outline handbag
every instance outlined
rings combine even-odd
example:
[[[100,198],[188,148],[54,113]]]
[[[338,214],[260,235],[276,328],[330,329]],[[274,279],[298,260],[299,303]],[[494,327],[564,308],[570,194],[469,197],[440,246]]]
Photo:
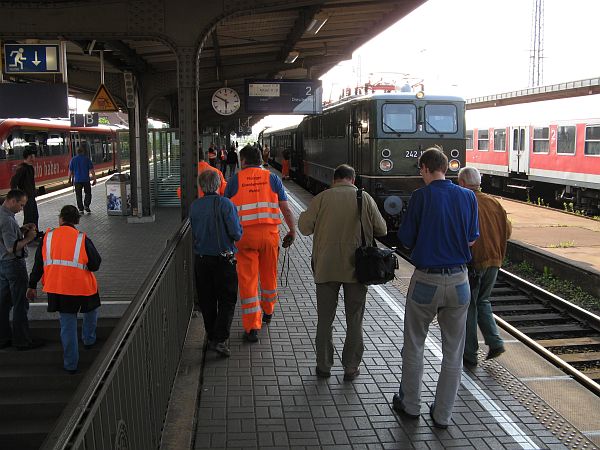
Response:
[[[397,258],[393,250],[386,248],[378,248],[373,237],[372,245],[368,246],[366,244],[362,220],[362,189],[357,189],[357,199],[362,244],[355,252],[355,269],[358,282],[368,285],[384,284],[392,280],[395,276],[395,270],[399,268]]]

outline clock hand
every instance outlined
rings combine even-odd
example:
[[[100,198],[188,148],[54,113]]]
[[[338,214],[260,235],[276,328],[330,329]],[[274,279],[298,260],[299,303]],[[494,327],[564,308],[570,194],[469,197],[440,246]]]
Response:
[[[226,104],[230,102],[224,98],[221,97],[217,95],[215,95],[215,97],[225,102]]]

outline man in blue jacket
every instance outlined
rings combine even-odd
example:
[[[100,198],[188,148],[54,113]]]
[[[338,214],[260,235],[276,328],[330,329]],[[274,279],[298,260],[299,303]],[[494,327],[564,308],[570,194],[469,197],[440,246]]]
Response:
[[[87,213],[91,213],[90,206],[92,197],[91,194],[91,185],[96,185],[96,177],[92,162],[85,152],[83,148],[79,147],[77,150],[77,155],[69,162],[69,183],[72,182],[75,188],[76,198],[78,209],[80,214],[84,214],[84,208]],[[90,185],[90,172],[93,177],[93,181]],[[85,193],[85,197],[82,202],[82,189]]]
[[[420,417],[424,346],[430,324],[436,315],[441,329],[443,345],[443,359],[434,402],[430,407],[430,416],[435,427],[445,429],[449,424],[461,377],[467,315],[470,298],[470,291],[466,265],[471,259],[470,247],[479,236],[477,202],[473,192],[458,186],[444,178],[449,163],[446,156],[439,148],[435,147],[426,150],[419,159],[420,172],[426,186],[413,192],[409,205],[398,234],[401,244],[412,250],[411,258],[415,268],[407,293],[404,325],[402,359],[402,376],[399,393],[394,395],[393,406],[398,413],[413,419]]]
[[[202,312],[209,348],[224,356],[231,356],[228,341],[237,299],[238,283],[235,255],[236,249],[235,242],[241,240],[242,230],[235,205],[227,198],[222,197],[217,194],[221,183],[219,171],[207,170],[198,175],[199,186],[206,195],[195,200],[190,207],[190,216],[193,238],[193,249],[195,256],[195,277],[199,308]]]

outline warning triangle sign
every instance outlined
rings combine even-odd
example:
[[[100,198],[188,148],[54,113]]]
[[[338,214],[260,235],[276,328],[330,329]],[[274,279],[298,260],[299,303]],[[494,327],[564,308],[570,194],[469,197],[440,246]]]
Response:
[[[119,108],[105,86],[101,84],[95,94],[88,109],[89,112],[118,112]]]

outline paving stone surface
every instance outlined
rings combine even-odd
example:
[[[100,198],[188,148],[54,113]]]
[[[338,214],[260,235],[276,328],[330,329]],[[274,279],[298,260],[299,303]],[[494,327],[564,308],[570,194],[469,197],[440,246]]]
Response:
[[[160,208],[155,211],[156,221],[151,223],[129,224],[124,216],[108,216],[106,208],[106,193],[104,183],[98,183],[92,190],[91,214],[86,214],[81,217],[78,229],[85,232],[97,248],[102,258],[101,268],[96,274],[102,301],[131,301],[166,246],[167,242],[175,233],[181,222],[180,208]],[[76,205],[75,195],[72,190],[60,194],[37,200],[40,217],[39,224],[41,230],[58,226],[58,215],[61,208],[68,204]],[[28,246],[29,254],[27,261],[28,272],[30,271],[38,244],[34,242]],[[40,283],[38,287],[39,302],[44,302],[46,298],[42,292]],[[24,220],[20,212],[16,217],[19,224]],[[46,309],[39,305],[37,309]]]
[[[440,366],[441,342],[439,328],[432,324],[425,356],[422,416],[416,421],[399,418],[392,409],[390,402],[400,383],[403,316],[407,280],[411,272],[404,265],[399,272],[402,278],[381,288],[369,288],[364,324],[365,353],[360,376],[352,382],[344,382],[341,355],[345,330],[343,303],[340,298],[333,334],[336,355],[331,379],[316,378],[314,338],[317,323],[315,289],[310,268],[311,238],[299,235],[289,254],[290,267],[288,280],[280,280],[279,299],[272,322],[259,332],[259,343],[245,343],[238,307],[232,328],[230,358],[221,358],[213,352],[206,352],[195,440],[195,449],[221,448],[238,449],[296,448],[301,449],[423,449],[454,448],[493,449],[566,448],[553,435],[540,425],[536,419],[483,370],[464,374],[453,416],[453,424],[446,430],[434,429],[426,407],[433,401]],[[296,215],[309,203],[310,196],[287,182],[286,187],[292,196],[290,203]]]

